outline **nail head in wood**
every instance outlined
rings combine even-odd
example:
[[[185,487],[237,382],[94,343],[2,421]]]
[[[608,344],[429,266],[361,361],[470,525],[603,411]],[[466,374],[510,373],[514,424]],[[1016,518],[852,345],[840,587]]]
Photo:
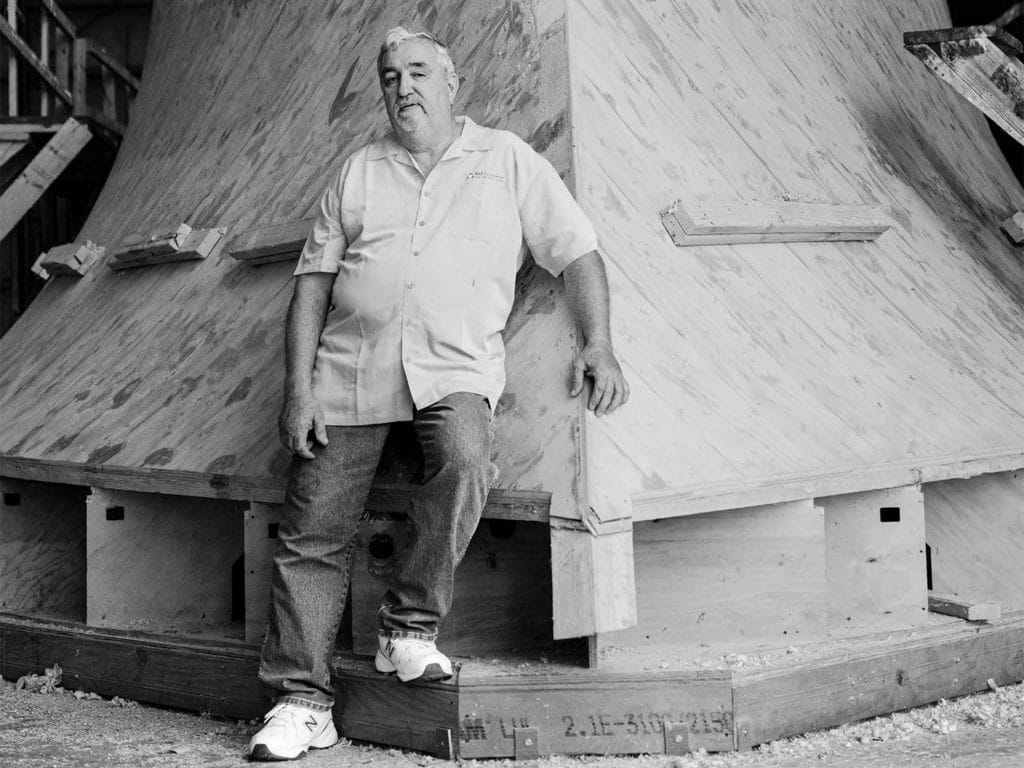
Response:
[[[539,733],[537,728],[533,727],[518,727],[514,729],[514,755],[516,760],[526,760],[539,758]]]
[[[664,743],[664,753],[670,755],[682,755],[690,752],[689,741],[689,727],[680,723],[675,723],[667,721],[663,723]]]

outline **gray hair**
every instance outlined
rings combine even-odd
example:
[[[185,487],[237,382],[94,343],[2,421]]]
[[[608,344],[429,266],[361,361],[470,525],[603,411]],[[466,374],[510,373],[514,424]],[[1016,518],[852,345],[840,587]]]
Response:
[[[403,27],[399,26],[389,30],[386,34],[378,55],[377,64],[377,70],[380,75],[384,57],[387,53],[396,50],[400,45],[408,40],[418,38],[425,39],[431,43],[436,52],[445,76],[456,76],[456,71],[454,63],[448,48],[430,33],[424,32],[411,32]]]

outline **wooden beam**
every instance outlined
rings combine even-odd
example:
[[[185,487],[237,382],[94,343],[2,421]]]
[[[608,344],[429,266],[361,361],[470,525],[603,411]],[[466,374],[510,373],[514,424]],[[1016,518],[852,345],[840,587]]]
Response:
[[[949,85],[962,97],[984,113],[1018,142],[1024,144],[1024,73],[1021,63],[999,48],[986,36],[928,44],[920,43],[906,44],[906,48],[917,57],[940,79]]]
[[[23,60],[28,63],[52,90],[60,98],[68,104],[72,104],[72,95],[60,82],[54,73],[42,63],[33,51],[21,38],[7,21],[0,17],[0,32],[7,40],[13,50],[20,54]]]
[[[859,206],[778,201],[729,201],[677,200],[662,212],[662,221],[677,246],[753,243],[874,240],[891,227],[879,210],[866,206]]]
[[[874,465],[858,465],[831,469],[827,471],[791,474],[703,484],[680,488],[641,493],[632,497],[633,520],[638,522],[729,509],[735,509],[802,499],[911,485],[954,478],[965,478],[1024,467],[1024,446],[980,455],[934,457],[930,459],[912,458]]]
[[[87,39],[86,46],[87,55],[91,55],[101,63],[101,68],[110,72],[118,77],[123,83],[137,93],[141,85],[139,80],[112,55],[102,46],[88,40]]]
[[[227,249],[230,256],[253,265],[258,265],[297,258],[303,247],[314,221],[314,217],[277,223],[253,228],[240,232],[229,242]]]
[[[585,530],[561,527],[561,521],[552,519],[551,550],[553,633],[555,639],[582,637],[626,628],[635,624],[637,619],[632,530],[596,535]]]
[[[921,45],[937,46],[941,43],[945,42],[971,40],[984,37],[990,39],[1001,49],[1009,55],[1024,57],[1024,45],[1018,40],[997,25],[992,24],[916,31],[904,32],[904,46]]]
[[[230,475],[150,467],[143,468],[97,465],[0,455],[0,476],[47,482],[154,493],[265,502],[272,504],[284,503],[286,479],[266,476]],[[491,489],[484,512],[485,518],[547,522],[551,495],[545,492]],[[410,496],[417,492],[417,486],[397,486],[381,485],[373,488],[367,502],[367,510],[373,512],[408,511]],[[571,521],[559,521],[565,527],[572,525]]]
[[[114,258],[107,264],[111,269],[118,270],[175,262],[205,259],[211,254],[226,232],[226,228],[194,229],[184,222],[174,233],[154,235],[141,242],[130,242],[114,253]]]
[[[986,689],[990,679],[998,685],[1008,685],[1024,680],[1024,613],[1017,613],[991,625],[967,625],[955,623],[935,629],[916,628],[913,632],[891,633],[846,642],[839,653],[785,668],[734,674],[734,709],[738,749],[746,749],[771,740],[848,723]]]
[[[982,602],[965,600],[956,596],[939,594],[930,592],[928,596],[928,608],[930,612],[951,616],[970,621],[995,621],[1001,617],[1001,606],[996,602]]]
[[[1018,211],[1003,221],[1000,226],[1001,231],[1016,245],[1020,245],[1024,244],[1024,211]]]
[[[7,235],[90,140],[92,134],[87,126],[72,118],[66,121],[58,131],[39,152],[22,174],[0,195],[0,240]]]
[[[41,254],[32,267],[32,271],[45,279],[52,275],[64,275],[78,277],[85,275],[88,271],[103,255],[105,251],[104,247],[89,243],[83,245],[78,242],[56,246]]]
[[[65,15],[54,0],[37,0],[52,18],[65,32],[69,37],[73,38],[77,36],[76,28],[69,18]]]

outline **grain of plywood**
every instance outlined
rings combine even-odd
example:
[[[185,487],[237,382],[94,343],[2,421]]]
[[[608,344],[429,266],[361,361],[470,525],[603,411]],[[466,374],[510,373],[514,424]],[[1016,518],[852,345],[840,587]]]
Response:
[[[816,502],[825,510],[826,573],[830,627],[910,627],[924,622],[927,614],[927,580],[925,556],[925,527],[923,495],[919,487],[908,487],[819,498]]]
[[[0,483],[0,608],[6,612],[21,612],[72,619],[84,618],[86,602],[85,499],[88,488],[58,485],[4,478]]]
[[[989,474],[962,480],[951,480],[923,485],[926,541],[930,547],[932,586],[937,592],[999,602],[1006,611],[1024,609],[1024,471]]]
[[[823,513],[809,500],[636,524],[634,530],[638,623],[627,630],[602,634],[601,644],[627,647],[661,645],[752,646],[765,643],[787,644],[825,634],[827,615],[825,571],[825,534]]]

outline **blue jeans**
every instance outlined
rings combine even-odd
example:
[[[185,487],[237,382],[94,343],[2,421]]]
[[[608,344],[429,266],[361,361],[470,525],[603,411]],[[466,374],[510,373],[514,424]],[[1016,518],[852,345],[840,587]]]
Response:
[[[313,445],[314,460],[294,457],[274,559],[268,622],[259,675],[262,682],[277,692],[277,701],[288,701],[324,711],[332,707],[335,694],[330,679],[333,648],[344,608],[357,529],[390,426],[389,424],[327,427],[329,446]],[[488,493],[491,445],[490,406],[484,396],[458,391],[415,413],[413,423],[425,459],[422,485],[411,501],[409,518],[415,533],[409,549],[393,573],[379,615],[381,633],[389,635],[435,639],[439,620],[450,611],[456,567],[463,557],[479,521]]]

